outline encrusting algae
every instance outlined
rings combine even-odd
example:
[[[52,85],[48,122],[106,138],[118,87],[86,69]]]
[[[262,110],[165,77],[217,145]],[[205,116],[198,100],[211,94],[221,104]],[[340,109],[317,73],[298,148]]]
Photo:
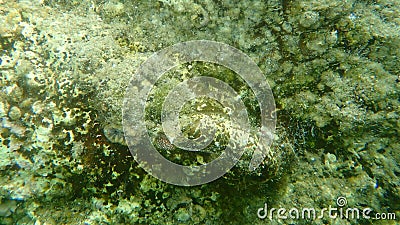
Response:
[[[313,207],[320,212],[322,208],[336,205],[337,197],[346,197],[348,209],[370,207],[374,213],[394,213],[399,217],[400,169],[399,75],[400,67],[400,7],[396,0],[368,1],[362,2],[354,0],[292,1],[205,1],[199,2],[175,0],[134,2],[114,0],[106,1],[13,1],[0,1],[0,224],[259,224],[267,222],[257,217],[257,210],[266,203],[271,207],[295,208]],[[181,110],[180,119],[184,134],[191,139],[199,136],[198,121],[208,119],[216,124],[216,137],[205,152],[191,155],[174,146],[162,131],[161,118],[162,103],[169,91],[179,83],[192,77],[207,75],[221,80],[233,87],[246,105],[252,131],[245,154],[234,168],[218,180],[201,186],[181,187],[167,184],[146,173],[134,160],[125,143],[122,127],[122,108],[125,91],[131,77],[142,63],[155,52],[171,45],[185,41],[202,39],[223,42],[243,51],[261,68],[274,94],[277,112],[277,130],[268,156],[257,170],[249,173],[248,164],[257,142],[256,127],[260,124],[259,107],[251,89],[233,71],[208,63],[185,64],[162,76],[147,100],[146,119],[148,133],[157,149],[172,161],[186,165],[203,164],[218,156],[226,144],[230,130],[241,130],[229,121],[228,112],[215,101],[206,98],[188,102]],[[273,218],[271,224],[295,223],[300,224],[386,224],[397,220],[349,219],[281,220]]]

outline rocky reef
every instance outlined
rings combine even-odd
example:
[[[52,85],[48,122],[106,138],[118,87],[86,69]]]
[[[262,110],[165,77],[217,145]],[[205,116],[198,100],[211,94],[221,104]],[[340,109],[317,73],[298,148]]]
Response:
[[[346,207],[371,208],[374,213],[395,213],[400,218],[400,49],[400,4],[395,0],[369,1],[344,1],[334,0],[312,1],[283,0],[263,1],[198,1],[176,0],[142,1],[66,1],[62,0],[0,1],[0,224],[266,224],[328,224],[395,224],[397,220],[349,219],[334,219],[326,218],[291,220],[282,218],[268,221],[257,218],[257,210],[267,203],[271,207],[297,208],[312,207],[318,211],[330,205],[335,206],[337,198],[346,197]],[[277,124],[274,141],[269,155],[257,170],[249,172],[247,168],[251,150],[226,176],[207,184],[191,187],[179,187],[162,182],[146,173],[134,160],[125,142],[121,124],[123,99],[129,81],[141,63],[156,51],[179,42],[200,39],[220,41],[243,51],[261,68],[273,91],[277,110]],[[195,137],[199,134],[198,123],[206,116],[218,121],[216,140],[205,154],[185,156],[167,140],[160,124],[162,101],[172,87],[189,78],[206,74],[226,82],[238,92],[247,107],[252,128],[259,126],[259,106],[249,87],[231,70],[207,63],[191,63],[183,65],[164,75],[154,88],[146,112],[149,134],[158,150],[172,161],[188,165],[207,162],[220,152],[226,141],[226,131],[232,128],[222,107],[215,101],[205,98],[189,102],[182,109],[182,126],[186,136]],[[247,148],[253,150],[256,140],[254,135]]]

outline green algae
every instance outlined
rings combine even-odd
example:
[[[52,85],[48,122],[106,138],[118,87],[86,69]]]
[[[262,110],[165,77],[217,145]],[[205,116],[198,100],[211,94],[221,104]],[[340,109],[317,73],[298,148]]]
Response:
[[[376,212],[399,212],[400,160],[399,79],[400,9],[397,1],[324,1],[206,1],[202,2],[180,1],[40,1],[24,2],[8,1],[0,6],[0,54],[1,119],[0,190],[2,206],[6,206],[0,220],[2,224],[60,224],[183,224],[266,223],[257,218],[257,209],[267,202],[271,205],[286,207],[323,207],[334,204],[338,196],[347,196],[349,207],[369,206]],[[273,147],[277,153],[270,165],[253,174],[244,173],[245,163],[241,162],[223,178],[204,186],[187,188],[168,185],[148,175],[135,164],[127,148],[118,141],[111,142],[103,131],[120,126],[122,101],[127,83],[138,66],[155,51],[176,43],[195,39],[206,39],[224,42],[244,51],[260,66],[273,90],[278,112],[277,136]],[[241,90],[247,107],[251,111],[253,124],[257,124],[257,106],[251,94],[233,74],[215,68],[210,71]],[[149,112],[159,112],[161,98],[169,88],[161,86],[155,102],[149,105]],[[349,224],[371,224],[371,220],[339,221]],[[206,70],[200,66],[188,73],[201,73]],[[286,221],[276,220],[271,223],[280,224]],[[311,221],[294,221],[307,225]],[[327,221],[313,221],[317,224]]]

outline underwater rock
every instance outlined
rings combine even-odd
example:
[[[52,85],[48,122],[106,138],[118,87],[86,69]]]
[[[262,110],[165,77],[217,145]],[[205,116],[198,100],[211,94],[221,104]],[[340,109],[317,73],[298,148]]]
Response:
[[[0,204],[0,217],[7,217],[14,213],[18,205],[17,206],[17,201],[13,200],[3,200]]]
[[[399,212],[400,160],[399,72],[400,14],[398,2],[394,0],[370,1],[338,0],[306,1],[182,1],[178,0],[144,1],[30,1],[0,0],[0,71],[1,161],[0,192],[2,199],[18,199],[24,201],[4,200],[0,205],[1,224],[41,224],[45,219],[70,224],[173,224],[177,222],[199,224],[261,223],[255,214],[264,201],[288,209],[294,207],[314,207],[318,210],[333,204],[338,196],[347,196],[349,207],[368,206],[375,212]],[[221,179],[198,187],[182,188],[166,184],[143,172],[133,159],[124,143],[121,121],[121,110],[126,86],[139,65],[154,52],[178,42],[200,39],[216,40],[232,45],[244,52],[258,64],[273,89],[277,105],[278,123],[274,142],[268,155],[259,169],[249,174],[247,168],[257,140],[255,134],[249,140],[247,151],[235,167]],[[198,120],[214,118],[217,129],[215,140],[206,152],[192,157],[184,154],[163,136],[159,119],[163,99],[173,86],[192,76],[208,74],[218,77],[237,88],[249,111],[252,129],[258,127],[257,105],[248,88],[232,74],[209,65],[184,65],[172,74],[166,74],[166,82],[159,83],[149,101],[146,119],[150,137],[156,147],[177,163],[189,165],[209,162],[222,151],[228,137],[226,129],[233,127],[221,108],[211,101],[189,102],[181,113],[182,132],[190,139],[199,136]],[[347,224],[372,223],[376,220],[336,220]],[[315,223],[330,223],[324,220]],[[299,221],[284,221],[291,224]]]
[[[8,113],[8,115],[10,119],[15,121],[16,120],[20,119],[21,115],[21,111],[18,107],[14,106],[12,107],[11,107]]]
[[[124,134],[122,128],[122,127],[115,126],[111,125],[107,125],[109,126],[104,127],[103,132],[105,136],[110,142],[119,144],[126,145],[125,140]]]

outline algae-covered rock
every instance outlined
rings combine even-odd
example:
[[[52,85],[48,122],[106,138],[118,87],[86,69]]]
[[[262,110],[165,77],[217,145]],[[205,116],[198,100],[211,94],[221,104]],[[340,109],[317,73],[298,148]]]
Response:
[[[0,1],[0,167],[1,223],[10,224],[205,224],[266,223],[257,216],[257,210],[266,203],[272,207],[298,208],[313,207],[317,210],[335,205],[338,197],[346,197],[348,207],[370,207],[374,213],[399,213],[400,162],[399,83],[400,8],[396,0],[370,1],[209,1],[164,0],[160,1],[66,1],[62,0],[36,1]],[[270,154],[256,171],[248,172],[248,164],[256,143],[256,128],[260,123],[257,101],[249,87],[232,71],[208,63],[187,63],[165,74],[152,91],[146,109],[146,122],[149,135],[157,149],[172,161],[186,165],[203,164],[211,160],[223,150],[229,129],[241,130],[229,123],[228,112],[216,101],[206,98],[189,101],[182,107],[180,120],[185,136],[196,138],[199,134],[198,123],[208,118],[216,122],[216,137],[203,154],[186,155],[169,141],[161,127],[162,101],[171,89],[184,80],[206,74],[226,82],[238,92],[248,111],[251,129],[248,151],[233,169],[223,177],[211,183],[194,187],[178,187],[164,183],[143,171],[133,159],[125,142],[122,130],[122,107],[126,88],[138,67],[155,52],[176,43],[200,39],[220,41],[240,49],[261,68],[272,89],[276,101],[277,127]],[[301,224],[368,224],[380,221],[370,219],[348,220],[322,218],[314,221],[273,219],[272,224],[296,223]]]

